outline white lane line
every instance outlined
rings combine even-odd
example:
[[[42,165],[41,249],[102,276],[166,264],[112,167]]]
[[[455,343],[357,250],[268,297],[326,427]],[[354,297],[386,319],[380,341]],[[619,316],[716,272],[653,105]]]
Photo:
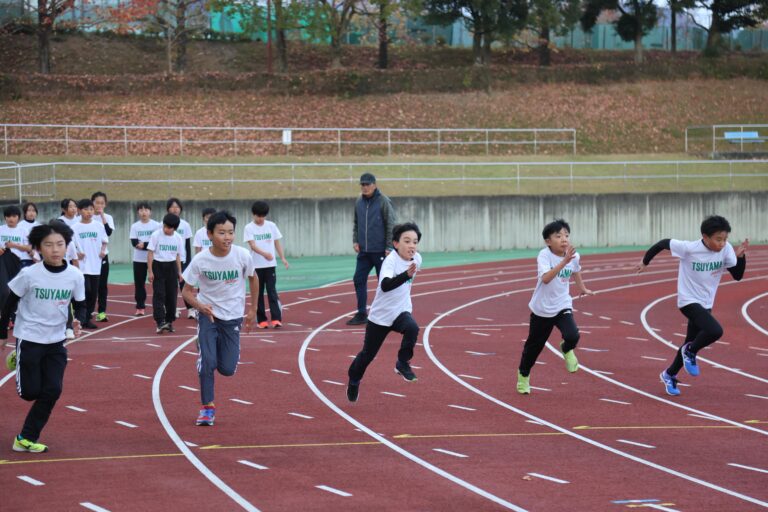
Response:
[[[695,414],[691,413],[687,415],[689,416],[712,421],[721,421],[718,418],[706,415],[700,414]]]
[[[434,448],[433,451],[441,453],[459,458],[468,458],[468,455],[463,454],[443,449],[438,448]]]
[[[608,371],[596,370],[593,371],[596,373],[597,373],[605,375],[613,375],[613,373]]]
[[[607,352],[610,350],[608,349],[597,349],[585,347],[578,347],[580,351],[595,352]]]
[[[623,401],[610,399],[606,398],[601,398],[598,400],[602,401],[619,404],[624,405],[632,405],[630,404],[632,403]]]
[[[316,488],[344,497],[349,497],[353,496],[352,494],[345,492],[335,488],[324,485],[317,485]]]
[[[547,388],[532,386],[528,386],[532,389],[539,390],[539,391],[543,391],[547,392],[552,391],[551,389]]]
[[[537,425],[544,426],[544,424],[534,420],[526,420],[526,422],[531,423]]]
[[[648,339],[647,338],[635,337],[626,337],[626,339],[636,341],[648,341]]]
[[[405,398],[406,396],[406,395],[390,392],[385,391],[381,391],[381,394],[383,394],[391,396]]]
[[[238,460],[237,462],[246,466],[254,468],[260,470],[266,470],[269,468],[268,467],[254,463],[250,461],[244,460]]]
[[[647,504],[639,505],[639,507],[646,508],[651,508],[656,510],[660,510],[663,512],[679,512],[678,510],[670,508],[667,507],[659,504],[651,503],[645,503]]]
[[[489,353],[472,351],[466,350],[468,351],[464,351],[468,354],[476,356],[484,356],[495,355],[495,353]]]
[[[483,380],[483,378],[481,377],[464,374],[461,374],[458,376],[474,380]]]
[[[477,320],[484,321],[492,322],[493,320],[488,318],[480,317],[476,317]]]
[[[304,419],[315,419],[311,416],[310,416],[298,413],[292,412],[287,413],[290,415]]]
[[[183,389],[195,392],[199,391],[199,389],[192,387],[184,385],[179,385],[178,387],[182,389]]]
[[[93,364],[95,365],[92,365],[93,368],[99,370],[106,370],[117,369],[121,367],[112,367],[100,365]]]
[[[161,348],[162,346],[157,344],[151,343],[146,343],[147,346],[158,348]]]
[[[24,475],[18,475],[17,478],[21,480],[34,486],[41,486],[45,485],[44,482],[40,481],[28,476]]]
[[[230,401],[246,405],[253,405],[253,402],[248,401],[236,398],[231,398]]]
[[[749,324],[764,335],[768,336],[768,330],[767,330],[755,322],[748,313],[748,309],[751,304],[756,301],[764,297],[768,296],[768,292],[761,294],[756,296],[744,303],[741,309],[741,314]],[[764,348],[761,348],[757,350],[768,350]]]
[[[259,338],[259,341],[265,342],[266,343],[275,344],[278,343],[274,340],[263,338]]]
[[[346,384],[340,382],[328,380],[323,380],[322,382],[334,385],[343,386]]]
[[[328,303],[337,304],[341,304],[341,302],[340,301],[332,300],[327,300]]]
[[[134,424],[130,423],[120,420],[116,420],[115,423],[130,428],[138,428],[138,426]]]
[[[650,360],[661,361],[667,361],[667,359],[665,358],[661,358],[649,356],[641,356],[641,358]]]
[[[594,316],[593,314],[588,312],[582,311],[581,310],[581,314],[588,316]]]
[[[71,405],[66,405],[68,406],[64,406],[67,408],[77,412],[87,412],[87,410],[82,408]]]
[[[603,319],[601,320],[611,321],[612,319],[612,318],[605,316],[600,316],[597,318]]]
[[[291,372],[283,370],[275,369],[271,369],[272,372],[283,374],[291,374]]]
[[[471,334],[479,336],[487,337],[491,336],[490,334],[481,332],[476,332],[472,331]]]
[[[527,475],[541,479],[561,484],[567,484],[571,482],[564,480],[537,473],[528,472]]]
[[[768,474],[768,470],[743,465],[735,463],[728,463],[729,466],[745,469],[749,470]]]
[[[140,374],[133,374],[133,376],[143,379],[151,380],[152,378],[148,376]]]
[[[286,323],[286,325],[296,327],[302,327],[302,324],[294,323]]]
[[[623,320],[622,320],[619,322],[625,325],[633,326],[636,325],[632,322],[627,321]]]
[[[761,347],[749,346],[750,349],[761,351],[765,351],[768,352],[768,348]]]
[[[476,411],[477,409],[469,407],[452,404],[449,404],[448,407],[466,411]]]
[[[321,349],[313,348],[309,348],[307,349],[315,352],[319,352],[320,350]]]
[[[307,311],[311,314],[316,314],[320,315],[324,313],[321,312],[319,311],[309,310],[311,311]]]
[[[656,448],[655,446],[637,442],[622,439],[618,439],[617,442],[621,442],[622,443],[640,447],[652,449]]]
[[[187,446],[192,447],[198,447],[198,445],[194,443],[187,441],[184,442]]]
[[[94,504],[90,502],[82,502],[78,504],[85,508],[94,512],[110,512],[109,509],[104,508]]]
[[[717,344],[728,345],[730,345],[730,342],[720,341],[722,340],[718,340],[714,342]]]
[[[686,336],[686,334],[682,333],[673,333],[674,336],[685,338]]]
[[[762,399],[768,400],[768,396],[764,396],[752,394],[745,394],[745,396],[750,397]]]
[[[190,355],[196,356],[200,355],[196,352],[188,351],[183,351],[183,353]]]
[[[197,336],[193,336],[184,342],[168,355],[158,368],[153,380],[152,393],[152,399],[156,414],[166,432],[176,446],[184,455],[187,459],[197,470],[231,499],[248,512],[260,512],[259,509],[246,500],[230,487],[206,466],[200,460],[185,443],[171,425],[163,408],[160,397],[160,385],[163,374],[165,370],[175,356],[195,340]]]

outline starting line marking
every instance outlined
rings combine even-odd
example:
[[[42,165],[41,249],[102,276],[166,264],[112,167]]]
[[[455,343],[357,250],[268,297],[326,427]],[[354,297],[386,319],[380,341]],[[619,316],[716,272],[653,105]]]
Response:
[[[18,475],[17,478],[21,480],[34,486],[41,486],[45,485],[44,483],[40,481],[25,475]]]
[[[552,391],[551,389],[547,388],[532,386],[529,387],[532,389],[533,389],[541,391]]]
[[[641,358],[650,360],[661,361],[667,361],[667,359],[663,358],[654,357],[650,356],[641,356]]]
[[[291,372],[283,370],[275,369],[271,369],[272,372],[283,374],[287,374],[290,375],[291,373]]]
[[[162,346],[157,344],[151,343],[146,343],[147,346],[149,346],[157,348],[162,348]]]
[[[631,405],[631,403],[629,402],[622,401],[604,398],[600,398],[599,400],[607,402],[619,404],[624,405]]]
[[[138,428],[138,426],[124,421],[118,420],[116,420],[115,423],[130,428]]]
[[[344,497],[349,497],[353,496],[352,494],[324,485],[317,485],[316,488]]]
[[[406,395],[390,392],[385,391],[381,391],[381,394],[383,394],[396,397],[402,397],[402,398],[406,397]]]
[[[183,389],[196,392],[199,391],[199,390],[193,387],[188,386],[184,385],[179,385],[178,387],[182,389]]]
[[[468,375],[464,374],[461,374],[458,376],[475,380],[483,380],[483,378],[481,377]]]
[[[745,396],[750,397],[762,399],[768,400],[768,396],[764,396],[751,394],[745,394]]]
[[[248,401],[236,398],[231,398],[230,401],[246,405],[253,405],[253,403]]]
[[[289,412],[288,414],[293,416],[305,419],[315,419],[311,416],[293,412]]]
[[[323,380],[323,382],[334,385],[344,386],[344,384],[340,382],[328,380]]]
[[[622,439],[618,439],[617,442],[619,442],[631,445],[647,448],[651,449],[655,449],[656,447],[655,446],[641,443]]]
[[[491,336],[491,335],[487,333],[471,331],[471,334],[479,336],[487,337]]]
[[[261,465],[245,460],[238,460],[237,462],[246,466],[247,466],[260,470],[265,470],[269,469],[268,467]]]
[[[635,337],[627,337],[628,340],[641,341],[648,341],[648,339],[647,338]]]
[[[80,505],[85,508],[91,510],[95,512],[110,512],[109,510],[89,502],[81,502]]]
[[[449,404],[448,407],[449,407],[461,410],[470,411],[476,411],[477,409],[469,407],[451,404]]]
[[[441,453],[459,458],[468,458],[468,455],[463,454],[442,449],[438,448],[436,448],[432,450]]]
[[[749,470],[768,474],[768,470],[753,467],[749,466],[742,465],[735,463],[728,463],[729,466],[745,469]]]
[[[623,320],[621,320],[620,323],[627,325],[633,326],[636,325],[632,322],[627,321]]]
[[[546,480],[562,484],[567,484],[571,482],[564,480],[544,475],[536,473],[532,473],[528,472],[527,475]]]
[[[133,374],[133,376],[144,379],[151,380],[152,380],[152,378],[148,376],[140,374]]]
[[[86,412],[86,409],[84,409],[71,405],[66,405],[68,406],[64,406],[67,408],[77,412]]]
[[[495,355],[495,353],[488,353],[471,351],[467,350],[465,352],[471,355],[478,356],[484,356]]]

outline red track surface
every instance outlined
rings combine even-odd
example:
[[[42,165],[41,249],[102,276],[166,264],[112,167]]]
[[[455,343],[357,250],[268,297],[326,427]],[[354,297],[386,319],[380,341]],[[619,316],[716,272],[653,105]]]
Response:
[[[71,344],[64,392],[41,439],[52,451],[42,455],[12,453],[11,437],[18,432],[29,405],[16,396],[12,378],[0,386],[0,437],[8,442],[0,451],[2,511],[55,510],[363,510],[387,511],[600,510],[746,511],[768,509],[768,280],[768,248],[751,248],[745,280],[737,284],[724,277],[714,311],[726,330],[722,341],[700,355],[702,375],[695,379],[682,375],[681,397],[666,396],[657,376],[675,354],[662,340],[678,345],[686,327],[673,298],[676,279],[676,261],[659,257],[644,275],[630,272],[639,253],[583,257],[585,282],[599,294],[575,301],[577,322],[583,335],[577,350],[582,370],[569,375],[555,349],[544,350],[531,376],[533,395],[519,396],[514,387],[536,267],[532,261],[524,260],[423,271],[414,283],[414,315],[422,329],[414,361],[420,381],[409,384],[392,373],[400,337],[391,335],[361,385],[360,402],[350,405],[345,399],[346,369],[361,345],[362,331],[343,324],[355,303],[351,282],[321,289],[284,293],[286,329],[255,332],[243,337],[241,363],[234,378],[216,377],[217,422],[214,428],[194,427],[200,393],[179,387],[197,388],[192,320],[178,320],[176,335],[155,336],[151,318],[130,319],[132,288],[113,287],[109,326]],[[758,296],[744,310],[758,328],[746,321],[741,306]],[[45,485],[32,485],[18,476],[28,477]]]

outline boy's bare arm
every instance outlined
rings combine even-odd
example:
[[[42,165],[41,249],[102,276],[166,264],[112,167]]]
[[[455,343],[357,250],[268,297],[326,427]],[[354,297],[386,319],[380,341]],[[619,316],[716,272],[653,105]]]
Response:
[[[251,276],[249,276],[249,285],[251,296],[251,305],[246,314],[245,319],[245,326],[246,332],[250,332],[256,318],[259,290],[259,281],[258,277],[255,273]]]
[[[148,250],[147,253],[148,281],[151,283],[154,281],[154,276],[152,268],[153,264],[153,259],[154,259],[152,250]]]
[[[594,295],[594,292],[585,287],[581,273],[582,272],[574,272],[573,274],[575,283],[579,289],[580,295]]]
[[[275,245],[276,251],[278,255],[283,263],[286,269],[290,268],[289,267],[289,264],[285,258],[283,250],[282,245],[279,240],[275,240]]]

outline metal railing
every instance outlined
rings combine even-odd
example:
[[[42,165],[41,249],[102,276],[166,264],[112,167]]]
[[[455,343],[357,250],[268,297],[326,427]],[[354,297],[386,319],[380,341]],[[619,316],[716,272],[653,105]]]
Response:
[[[388,155],[410,151],[434,154],[450,154],[460,149],[467,153],[473,151],[488,155],[525,148],[536,154],[549,147],[563,147],[572,154],[576,154],[576,130],[571,128],[563,129],[538,128],[504,129],[498,128],[476,129],[441,128],[319,128],[277,127],[213,127],[37,124],[0,124],[5,154],[41,153],[90,154],[96,149],[104,149],[109,154],[136,155],[140,154],[163,155],[182,155],[215,153],[235,156],[257,154],[289,154],[299,151],[324,150],[340,156],[358,149],[384,152]]]
[[[768,124],[722,124],[718,125],[690,126],[685,129],[685,152],[709,153],[713,156],[722,153],[733,153],[736,149],[734,145],[738,144],[738,152],[744,153],[746,148],[749,152],[758,149],[762,152],[768,152],[768,145],[764,145],[768,140]],[[758,138],[747,137],[737,138],[730,137],[725,134],[754,132],[758,131]],[[758,142],[762,145],[757,148],[750,144]],[[726,147],[721,143],[727,143]]]

